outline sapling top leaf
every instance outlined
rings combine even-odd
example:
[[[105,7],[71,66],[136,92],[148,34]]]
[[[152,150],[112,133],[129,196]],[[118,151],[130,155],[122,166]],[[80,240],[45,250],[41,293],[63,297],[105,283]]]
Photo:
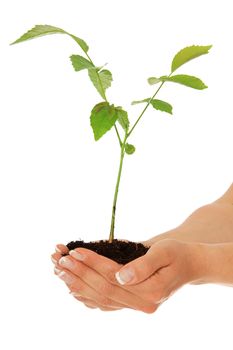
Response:
[[[172,61],[171,68],[171,73],[172,73],[176,70],[182,65],[186,63],[191,60],[200,56],[208,53],[212,46],[213,45],[203,46],[198,46],[194,45],[192,46],[186,47],[178,52],[174,57]]]
[[[65,31],[63,29],[48,25],[37,25],[11,44],[19,43],[42,36],[52,34],[65,34],[71,37],[77,43],[84,53],[86,57],[76,54],[71,55],[70,59],[75,71],[87,70],[90,79],[99,94],[103,100],[98,103],[92,108],[90,116],[90,122],[93,132],[95,141],[99,140],[103,135],[112,129],[115,129],[116,134],[120,147],[120,160],[112,207],[112,211],[109,240],[110,243],[114,239],[115,217],[118,193],[122,170],[124,154],[132,155],[135,151],[135,146],[127,142],[135,128],[150,105],[155,109],[172,115],[172,107],[170,103],[154,98],[166,82],[171,82],[181,84],[185,86],[200,90],[207,88],[201,79],[193,76],[184,74],[172,75],[178,68],[189,61],[202,55],[207,54],[212,46],[198,46],[194,45],[184,48],[177,53],[174,57],[171,64],[171,73],[158,78],[154,77],[148,78],[148,83],[152,86],[158,83],[158,87],[151,97],[133,101],[131,105],[138,104],[146,104],[131,128],[128,113],[120,106],[116,106],[108,101],[106,94],[106,90],[110,87],[113,80],[111,71],[104,69],[104,65],[99,66],[95,65],[88,53],[89,48],[85,41],[76,36]],[[121,131],[119,132],[117,126],[120,126]]]
[[[24,34],[22,36],[12,43],[13,44],[19,43],[24,41],[42,36],[52,34],[66,34],[68,35],[75,40],[84,52],[87,53],[89,49],[89,48],[85,41],[74,35],[67,32],[60,28],[48,25],[36,25],[36,26]]]

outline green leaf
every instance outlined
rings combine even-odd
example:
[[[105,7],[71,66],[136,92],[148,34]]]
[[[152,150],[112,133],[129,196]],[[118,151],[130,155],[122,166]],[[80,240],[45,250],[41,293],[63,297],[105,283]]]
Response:
[[[176,75],[174,76],[169,77],[165,76],[161,77],[161,80],[166,81],[168,81],[178,83],[186,86],[189,87],[200,90],[207,88],[203,81],[202,81],[198,78],[194,76],[186,75]]]
[[[113,79],[112,80],[112,75],[110,71],[108,70],[102,70],[97,74],[99,74],[102,85],[105,91],[107,91],[105,90],[111,86],[111,83]]]
[[[148,83],[151,85],[157,84],[157,83],[161,82],[160,78],[152,77],[151,77],[147,79]]]
[[[131,105],[134,105],[147,102],[149,101],[149,98],[146,99],[133,101],[132,100]]]
[[[106,132],[110,130],[115,123],[118,117],[115,107],[107,102],[102,102],[96,105],[95,105],[91,112],[90,120],[91,122],[91,126],[93,130],[94,134],[94,137],[96,141],[100,139]]]
[[[36,38],[42,36],[52,34],[66,34],[68,35],[75,40],[85,53],[87,53],[89,48],[85,41],[67,32],[60,28],[48,25],[37,25],[24,34],[19,38],[11,44],[11,45],[22,42],[27,40]]]
[[[156,109],[161,111],[168,112],[166,113],[172,114],[172,106],[168,103],[164,101],[156,99],[152,99],[151,102],[150,99],[151,98],[145,98],[147,99],[136,101],[134,101],[130,104],[134,105],[140,103],[148,103],[150,101],[150,104]]]
[[[95,87],[103,99],[106,99],[105,92],[107,88],[111,86],[112,79],[112,75],[110,71],[108,70],[103,70],[99,72],[98,72],[94,69],[88,69],[88,71],[89,77]]]
[[[127,131],[129,128],[129,124],[128,113],[121,108],[123,107],[116,107],[116,110],[118,118],[117,119],[119,123],[122,127],[123,129]]]
[[[79,55],[72,55],[71,57],[70,55],[71,62],[75,71],[81,71],[79,70],[94,68],[94,65],[88,60],[84,57]]]
[[[125,152],[130,155],[134,153],[135,151],[135,146],[134,146],[131,144],[126,143],[125,146]]]
[[[166,112],[170,114],[172,114],[172,106],[168,103],[164,101],[156,99],[152,99],[151,102],[150,102],[153,107],[158,110]]]
[[[173,72],[177,69],[182,65],[191,60],[200,56],[208,53],[212,46],[213,45],[203,46],[197,46],[193,45],[185,48],[180,51],[174,56],[171,67],[171,72]]]
[[[89,49],[89,48],[85,41],[84,40],[79,38],[80,37],[74,36],[74,35],[67,32],[64,32],[68,35],[75,40],[85,53],[87,53]]]

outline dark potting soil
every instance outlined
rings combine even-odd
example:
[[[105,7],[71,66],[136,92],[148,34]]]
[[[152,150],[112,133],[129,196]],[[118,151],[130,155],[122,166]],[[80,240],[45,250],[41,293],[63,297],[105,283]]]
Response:
[[[149,247],[144,246],[142,243],[138,243],[130,241],[123,241],[115,239],[111,243],[106,240],[102,240],[95,242],[73,241],[69,242],[66,246],[70,250],[81,247],[84,248],[89,249],[101,255],[111,259],[115,261],[120,264],[126,264],[131,261],[143,255],[148,251]]]

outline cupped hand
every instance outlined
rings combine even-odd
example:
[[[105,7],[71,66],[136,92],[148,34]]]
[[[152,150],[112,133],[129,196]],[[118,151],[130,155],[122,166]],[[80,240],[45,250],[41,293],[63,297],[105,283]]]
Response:
[[[75,298],[83,302],[86,306],[94,308],[100,308],[101,310],[108,311],[118,310],[124,308],[129,308],[143,311],[147,313],[153,312],[157,307],[152,303],[145,301],[138,295],[133,294],[131,291],[124,290],[114,277],[112,283],[107,279],[110,278],[123,266],[109,259],[95,253],[93,251],[82,248],[74,249],[75,258],[73,255],[71,250],[70,253],[66,246],[59,244],[56,249],[56,253],[52,255],[52,260],[55,264],[55,274],[59,276],[66,284]],[[97,272],[93,267],[99,267],[104,274]],[[63,258],[62,254],[67,254],[68,252],[71,254]]]
[[[77,299],[84,302],[88,307],[98,307],[103,310],[117,310],[123,308],[130,308],[142,311],[148,313],[154,312],[158,307],[162,303],[178,289],[188,283],[194,283],[200,279],[199,259],[200,251],[200,245],[197,243],[191,243],[183,242],[173,239],[164,239],[153,244],[145,255],[123,266],[109,259],[83,248],[79,248],[69,252],[69,256],[61,259],[61,253],[68,253],[67,247],[59,245],[60,252],[53,254],[52,257],[56,262],[56,268],[63,272],[55,271],[65,282],[70,290],[78,294]]]

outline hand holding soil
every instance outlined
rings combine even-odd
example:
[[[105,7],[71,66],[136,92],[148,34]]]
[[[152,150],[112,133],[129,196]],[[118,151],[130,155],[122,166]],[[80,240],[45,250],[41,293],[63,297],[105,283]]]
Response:
[[[70,256],[60,258],[60,255],[55,255],[59,260],[57,264],[55,273],[65,281],[71,292],[77,293],[77,299],[82,301],[88,305],[91,298],[91,306],[93,307],[118,309],[124,307],[131,308],[148,313],[152,313],[157,309],[159,305],[184,284],[199,280],[197,265],[193,262],[198,262],[198,245],[194,243],[188,243],[170,239],[165,239],[153,244],[147,254],[126,265],[121,269],[122,266],[116,263],[111,260],[86,249],[78,248],[77,251],[70,251]],[[124,285],[124,280],[129,282]],[[121,275],[117,274],[120,269]]]
[[[118,310],[122,308],[130,308],[148,313],[152,313],[169,297],[177,290],[185,284],[217,283],[233,286],[233,184],[224,195],[214,202],[198,209],[191,215],[178,227],[153,238],[143,243],[150,248],[146,254],[132,261],[124,266],[85,248],[78,248],[73,252],[63,245],[58,245],[59,251],[51,256],[56,265],[55,272],[66,284],[77,300],[82,301],[86,306],[103,310]],[[70,253],[66,257],[62,255]]]

